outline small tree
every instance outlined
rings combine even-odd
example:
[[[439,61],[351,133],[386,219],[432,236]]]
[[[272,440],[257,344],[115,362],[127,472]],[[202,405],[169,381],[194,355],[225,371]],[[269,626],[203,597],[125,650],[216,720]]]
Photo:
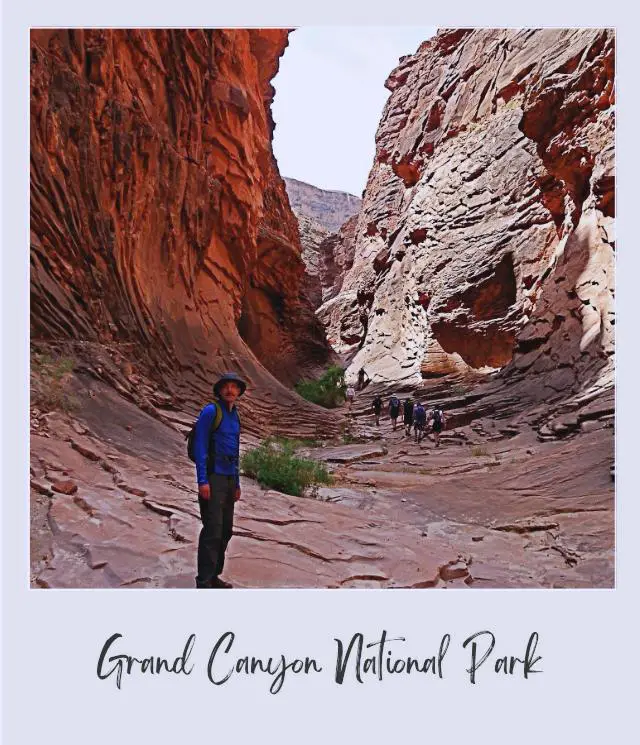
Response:
[[[307,400],[327,408],[335,408],[345,401],[346,385],[344,377],[345,371],[342,367],[335,365],[328,368],[318,380],[301,380],[296,384],[295,389],[301,396]]]

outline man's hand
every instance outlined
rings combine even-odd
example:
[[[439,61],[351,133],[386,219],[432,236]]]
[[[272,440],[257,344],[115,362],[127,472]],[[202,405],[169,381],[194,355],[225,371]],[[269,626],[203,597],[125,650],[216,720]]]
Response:
[[[236,502],[240,499],[241,495],[241,491],[240,487],[237,487],[236,489],[234,501]]]
[[[198,484],[198,492],[200,497],[206,500],[210,499],[210,486],[208,482],[204,484]]]

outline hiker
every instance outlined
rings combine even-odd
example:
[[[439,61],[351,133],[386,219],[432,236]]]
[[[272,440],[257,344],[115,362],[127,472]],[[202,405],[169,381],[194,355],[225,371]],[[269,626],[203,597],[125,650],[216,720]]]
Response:
[[[379,426],[379,422],[382,406],[382,399],[380,395],[377,395],[373,401],[373,407],[375,419],[375,423],[378,428]]]
[[[400,409],[400,400],[394,395],[392,395],[389,401],[389,415],[392,421],[393,425],[393,430],[396,430],[397,423],[397,419],[399,415]]]
[[[351,385],[347,387],[345,396],[348,403],[349,409],[349,413],[351,413],[352,409],[353,402],[355,397],[355,389]]]
[[[415,440],[419,445],[423,436],[426,423],[426,411],[421,402],[417,402],[414,408],[413,415],[413,423]]]
[[[365,386],[365,376],[367,379],[366,383],[370,382],[370,378],[362,367],[358,372],[358,380],[357,384],[358,390],[362,390]]]
[[[411,430],[413,423],[413,415],[414,403],[410,395],[403,403],[403,418],[406,436],[409,437],[411,436]]]
[[[202,409],[195,426],[194,443],[194,454],[197,476],[200,513],[203,526],[200,533],[198,545],[196,588],[231,588],[230,584],[220,578],[223,569],[226,549],[233,531],[234,504],[240,499],[239,464],[240,422],[235,402],[246,391],[246,383],[236,374],[232,372],[223,375],[213,386],[214,400]]]
[[[433,408],[430,412],[426,423],[432,422],[432,431],[434,435],[435,446],[439,448],[440,440],[440,433],[446,427],[446,422],[444,413],[437,404],[434,404]]]

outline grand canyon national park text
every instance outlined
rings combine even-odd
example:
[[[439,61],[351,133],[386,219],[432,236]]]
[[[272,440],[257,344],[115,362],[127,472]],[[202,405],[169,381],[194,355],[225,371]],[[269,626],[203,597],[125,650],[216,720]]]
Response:
[[[201,663],[196,645],[196,634],[190,634],[181,654],[172,659],[155,655],[138,657],[130,652],[122,634],[115,633],[106,640],[100,652],[96,673],[100,680],[113,680],[118,689],[124,687],[125,676],[189,675],[204,667],[209,683],[218,686],[245,676],[261,675],[267,678],[269,692],[274,695],[281,691],[286,680],[325,672],[332,675],[336,685],[355,679],[358,683],[383,682],[393,676],[408,675],[434,680],[445,678],[445,661],[452,639],[451,634],[445,633],[431,652],[407,653],[407,639],[402,636],[391,636],[383,629],[379,638],[371,641],[358,631],[345,641],[335,637],[336,653],[333,665],[321,663],[314,657],[287,658],[284,653],[269,655],[248,654],[234,632],[226,630],[211,646],[206,665]],[[542,672],[542,656],[537,654],[539,634],[532,631],[517,655],[505,654],[492,631],[482,630],[472,633],[462,641],[462,649],[468,649],[467,666],[456,673],[464,673],[471,684],[476,684],[483,676],[492,674],[528,680],[532,674]]]

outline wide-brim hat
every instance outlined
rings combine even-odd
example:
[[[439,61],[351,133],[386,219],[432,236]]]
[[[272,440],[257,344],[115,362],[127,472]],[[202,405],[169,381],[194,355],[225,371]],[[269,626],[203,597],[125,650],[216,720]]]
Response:
[[[245,391],[247,386],[245,381],[241,379],[239,375],[233,372],[228,372],[223,375],[213,386],[213,391],[216,396],[220,396],[220,390],[222,386],[225,382],[233,382],[237,384],[240,388],[240,395],[243,395]]]

